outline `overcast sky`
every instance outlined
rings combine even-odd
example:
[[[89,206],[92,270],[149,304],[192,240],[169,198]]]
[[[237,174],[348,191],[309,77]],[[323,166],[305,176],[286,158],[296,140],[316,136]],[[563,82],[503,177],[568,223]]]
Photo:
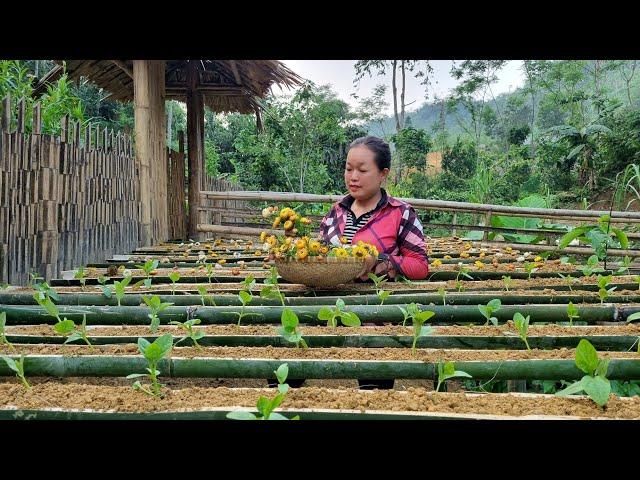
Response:
[[[376,85],[382,83],[388,85],[387,101],[389,105],[386,114],[393,114],[393,104],[391,88],[391,75],[370,78],[366,76],[361,80],[359,88],[355,88],[353,82],[355,75],[354,60],[282,60],[286,65],[297,74],[320,85],[331,84],[338,97],[355,107],[359,101],[350,96],[354,93],[361,97],[369,96]],[[450,71],[452,64],[452,60],[432,60],[431,64],[434,70],[428,99],[432,101],[435,93],[440,97],[447,95],[458,82],[450,76]],[[523,84],[524,80],[521,69],[522,61],[509,61],[499,73],[499,81],[494,85],[493,90],[494,95],[516,89]],[[408,106],[406,110],[414,110],[424,103],[425,87],[419,84],[420,80],[408,75],[406,83],[405,104],[416,102]],[[273,91],[276,95],[289,93],[285,88],[281,93],[280,87],[274,87]]]

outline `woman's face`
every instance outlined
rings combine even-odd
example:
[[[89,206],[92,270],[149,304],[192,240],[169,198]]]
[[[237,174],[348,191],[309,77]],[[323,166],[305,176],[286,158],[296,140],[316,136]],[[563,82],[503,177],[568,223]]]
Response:
[[[375,161],[375,153],[365,146],[357,146],[352,148],[348,152],[344,175],[345,179],[345,183],[351,195],[357,200],[366,200],[376,195],[389,172],[388,167],[380,171]]]

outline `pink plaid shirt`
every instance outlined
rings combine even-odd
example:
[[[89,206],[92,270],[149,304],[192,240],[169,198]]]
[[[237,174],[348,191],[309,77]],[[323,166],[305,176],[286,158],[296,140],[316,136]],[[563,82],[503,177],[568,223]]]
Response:
[[[410,280],[418,280],[426,278],[429,270],[422,225],[418,218],[414,209],[411,205],[389,196],[383,191],[383,204],[377,208],[367,223],[357,231],[352,240],[352,244],[356,244],[359,240],[375,245],[379,252],[387,254],[397,273],[403,275]],[[329,212],[323,219],[320,226],[320,233],[324,241],[336,246],[341,245],[339,238],[344,230],[348,212],[355,199],[350,195],[346,195],[341,201],[334,204]]]

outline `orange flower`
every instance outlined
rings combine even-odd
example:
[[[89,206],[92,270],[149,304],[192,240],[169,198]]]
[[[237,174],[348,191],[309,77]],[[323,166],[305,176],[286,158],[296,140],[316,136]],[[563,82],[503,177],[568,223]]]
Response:
[[[297,255],[296,255],[298,259],[302,260],[308,257],[308,250],[305,248],[301,248],[297,250]]]

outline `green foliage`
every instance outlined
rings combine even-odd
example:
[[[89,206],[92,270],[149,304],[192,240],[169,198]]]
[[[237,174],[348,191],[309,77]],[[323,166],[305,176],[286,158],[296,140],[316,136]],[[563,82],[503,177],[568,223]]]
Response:
[[[298,317],[292,309],[285,307],[282,312],[281,317],[281,324],[282,326],[277,329],[278,333],[287,341],[296,345],[297,348],[301,346],[304,348],[308,348],[307,342],[303,339],[302,334],[299,329],[299,321]]]
[[[160,320],[158,314],[174,304],[169,302],[161,302],[161,299],[156,294],[150,298],[144,295],[142,298],[144,302],[150,308],[151,313],[147,315],[151,320],[150,329],[152,333],[156,333],[158,328],[160,324]]]
[[[121,301],[125,295],[126,286],[131,282],[132,276],[125,276],[122,281],[114,281],[115,294],[117,300],[118,306],[121,306]]]
[[[168,276],[168,277],[172,282],[172,295],[175,295],[176,282],[178,282],[181,277],[179,272],[175,271],[172,271]]]
[[[498,326],[498,319],[492,315],[501,308],[501,303],[500,299],[493,299],[486,305],[478,305],[478,308],[481,313],[486,319],[485,325],[489,325],[489,322],[493,323],[494,326]]]
[[[274,372],[278,381],[278,394],[271,400],[266,397],[262,396],[258,399],[256,406],[259,414],[257,415],[250,412],[242,411],[234,411],[227,414],[227,419],[240,420],[289,420],[284,415],[272,412],[281,404],[289,390],[289,385],[285,383],[288,375],[288,364],[284,363],[277,368]],[[295,416],[290,420],[298,420],[300,416]]]
[[[512,278],[509,276],[505,276],[503,275],[502,277],[503,283],[507,292],[509,292],[509,289],[513,282]]]
[[[438,376],[438,381],[436,389],[436,392],[440,390],[440,387],[442,383],[449,379],[458,377],[473,378],[467,372],[455,370],[455,366],[453,362],[438,362],[437,366]]]
[[[385,290],[381,287],[389,280],[386,277],[386,275],[378,276],[373,273],[367,273],[368,277],[373,281],[376,290],[376,294],[380,300],[380,305],[383,305],[385,300],[389,297],[393,292]]]
[[[581,339],[576,350],[575,360],[576,366],[586,374],[581,380],[574,383],[555,394],[559,396],[566,396],[583,391],[597,404],[602,407],[608,402],[611,386],[609,381],[606,377],[610,359],[599,359],[598,355],[595,349],[589,341],[585,339]]]
[[[585,225],[575,228],[561,238],[558,247],[561,250],[567,247],[573,240],[577,239],[592,246],[594,249],[599,260],[606,260],[608,248],[620,248],[624,249],[628,248],[629,242],[626,233],[620,229],[610,226],[610,215],[602,215],[599,219],[597,224]]]
[[[0,345],[5,345],[9,346],[9,348],[13,350],[14,348],[12,344],[6,339],[5,331],[6,323],[6,312],[0,312]]]
[[[346,307],[344,301],[341,299],[337,299],[335,308],[321,307],[318,313],[318,319],[322,321],[327,321],[328,326],[337,327],[339,318],[343,326],[360,326],[361,324],[359,317],[355,313],[346,311]]]
[[[132,385],[135,390],[139,390],[151,396],[162,397],[161,390],[162,385],[159,383],[157,378],[161,373],[157,368],[159,361],[168,356],[173,346],[173,336],[168,333],[159,337],[152,343],[143,338],[138,338],[138,348],[140,352],[148,362],[147,373],[139,374],[130,374],[125,378],[129,379],[147,377],[151,380],[151,388],[144,386],[138,380]]]
[[[567,315],[569,319],[570,326],[573,326],[573,320],[579,318],[579,311],[577,307],[571,302],[567,305]]]
[[[191,319],[184,322],[174,321],[170,321],[169,324],[176,325],[181,329],[186,332],[186,336],[177,341],[175,345],[179,343],[188,339],[191,339],[193,343],[196,348],[201,349],[201,347],[197,340],[201,339],[205,335],[203,331],[200,330],[196,331],[192,327],[201,323],[200,319],[194,318],[196,319]]]
[[[524,342],[526,346],[527,350],[531,350],[530,346],[529,346],[527,338],[530,319],[530,317],[528,314],[525,318],[521,313],[517,312],[514,315],[513,320],[520,337]]]
[[[15,360],[9,357],[0,354],[0,356],[11,370],[15,372],[17,377],[20,379],[25,389],[32,388],[28,382],[25,377],[24,368],[24,355],[21,355],[19,360]]]

